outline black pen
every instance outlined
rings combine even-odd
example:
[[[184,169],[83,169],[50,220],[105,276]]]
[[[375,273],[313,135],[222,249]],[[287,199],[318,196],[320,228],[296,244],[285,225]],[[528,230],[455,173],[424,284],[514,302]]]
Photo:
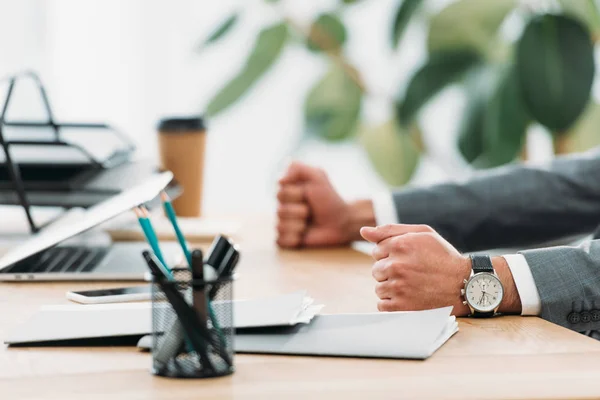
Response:
[[[192,277],[193,305],[195,310],[198,315],[201,324],[206,326],[207,320],[207,296],[205,291],[204,278],[204,267],[203,254],[201,250],[194,250],[191,254],[191,263]]]
[[[217,279],[223,278],[227,278],[231,277],[236,266],[239,260],[239,252],[235,246],[231,246],[225,256],[222,260],[217,268]],[[210,290],[209,294],[209,298],[211,301],[215,298],[218,293],[219,287],[218,285],[214,285]]]
[[[201,324],[211,333],[210,340],[211,344],[217,348],[221,358],[229,365],[233,364],[227,352],[227,345],[223,335],[223,331],[219,324],[217,316],[214,311],[214,305],[209,302],[207,298],[206,287],[210,287],[211,284],[198,286],[198,283],[204,281],[203,277],[204,273],[204,265],[202,252],[199,250],[195,250],[191,253],[192,265],[191,263],[193,280],[192,286],[193,292],[193,305]],[[209,318],[212,323],[213,331],[208,328],[208,322]],[[214,286],[220,283],[213,283]]]
[[[218,276],[218,269],[227,253],[232,246],[231,242],[225,237],[219,234],[213,241],[210,248],[206,262],[209,265],[214,268],[214,269]]]
[[[202,365],[214,372],[215,369],[208,355],[205,338],[209,339],[211,334],[206,330],[206,326],[202,327],[195,312],[189,305],[174,285],[169,283],[169,279],[161,270],[159,266],[160,261],[152,254],[144,250],[143,255],[156,281],[164,293],[176,314],[179,321],[189,342],[200,358]]]

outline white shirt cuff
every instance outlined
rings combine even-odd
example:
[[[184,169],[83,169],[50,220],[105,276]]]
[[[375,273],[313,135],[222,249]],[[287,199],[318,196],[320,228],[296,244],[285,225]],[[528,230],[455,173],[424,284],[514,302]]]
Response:
[[[512,274],[518,294],[519,294],[522,306],[522,311],[521,315],[525,316],[529,315],[534,316],[540,315],[541,311],[541,300],[532,274],[529,266],[524,256],[520,254],[504,255],[503,257],[507,263]]]
[[[393,197],[391,193],[387,192],[388,193],[383,193],[377,196],[372,199],[373,205],[376,224],[379,226],[389,224],[398,224],[399,221],[396,209],[393,201]]]

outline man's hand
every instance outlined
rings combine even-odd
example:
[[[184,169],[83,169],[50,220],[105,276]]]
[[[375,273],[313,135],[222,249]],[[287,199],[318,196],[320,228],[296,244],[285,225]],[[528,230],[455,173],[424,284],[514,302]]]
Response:
[[[279,182],[280,188],[277,196],[279,204],[278,211],[277,242],[281,247],[292,248],[303,246],[326,246],[343,245],[360,238],[359,231],[360,227],[366,225],[374,225],[374,214],[370,201],[363,201],[352,203],[347,203],[340,197],[331,184],[326,174],[323,170],[299,163],[292,163]]]
[[[453,305],[453,315],[466,316],[471,312],[463,302],[460,291],[464,286],[463,280],[469,278],[471,271],[471,262],[469,258],[461,254],[449,243],[430,227],[423,225],[404,225],[403,224],[361,229],[361,234],[366,240],[378,244],[372,253],[375,261],[371,272],[376,281],[376,293],[380,299],[378,306],[379,311],[399,311],[429,309]],[[493,259],[494,266],[505,289],[504,299],[500,307],[500,313],[519,313],[521,305],[512,276],[503,258],[499,257]]]

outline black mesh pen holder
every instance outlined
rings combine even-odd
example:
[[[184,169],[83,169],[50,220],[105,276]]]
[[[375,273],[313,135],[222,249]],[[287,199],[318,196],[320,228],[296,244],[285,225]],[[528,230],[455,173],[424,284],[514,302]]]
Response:
[[[200,280],[192,280],[191,272],[187,269],[173,269],[173,279],[159,283],[155,279],[152,285],[152,373],[160,376],[182,378],[205,378],[229,375],[234,372],[233,360],[234,356],[233,344],[234,334],[232,294],[232,278],[228,277],[210,281]],[[179,295],[179,301],[173,301],[174,296],[174,292]]]

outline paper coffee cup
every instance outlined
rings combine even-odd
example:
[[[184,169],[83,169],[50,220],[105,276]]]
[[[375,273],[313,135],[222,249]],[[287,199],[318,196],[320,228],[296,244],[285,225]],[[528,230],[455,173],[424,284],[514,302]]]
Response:
[[[206,141],[206,131],[203,119],[199,117],[192,117],[188,118],[167,118],[160,121],[158,126],[159,148],[161,167],[172,172],[176,181],[183,187],[183,193],[173,203],[176,214],[183,217],[199,217],[201,213],[204,164]]]

